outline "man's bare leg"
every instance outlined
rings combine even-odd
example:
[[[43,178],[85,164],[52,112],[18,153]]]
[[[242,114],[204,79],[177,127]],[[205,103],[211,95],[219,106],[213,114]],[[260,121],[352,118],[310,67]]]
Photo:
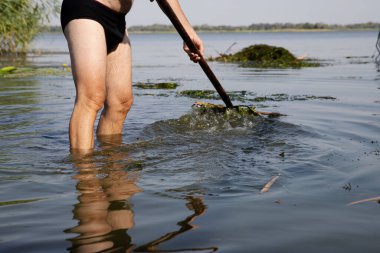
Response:
[[[133,103],[132,87],[131,54],[131,47],[127,32],[123,41],[123,42],[119,44],[116,50],[110,53],[107,57],[106,93],[106,99],[97,130],[97,135],[101,136],[110,135],[121,135],[124,121]]]
[[[94,123],[98,112],[103,106],[106,96],[106,84],[107,52],[104,31],[101,25],[93,20],[83,19],[78,19],[70,22],[65,29],[65,35],[69,45],[73,75],[76,87],[76,100],[70,122],[69,132],[70,138],[70,145],[71,149],[89,150],[93,149],[94,141]]]

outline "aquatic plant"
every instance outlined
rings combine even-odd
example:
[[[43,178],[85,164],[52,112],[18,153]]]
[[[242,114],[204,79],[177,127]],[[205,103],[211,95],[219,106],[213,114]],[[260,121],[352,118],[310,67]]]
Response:
[[[286,116],[284,115],[279,113],[273,112],[263,112],[257,111],[255,107],[251,105],[238,105],[231,107],[233,108],[228,108],[223,105],[209,103],[203,102],[197,102],[193,104],[193,109],[194,107],[196,111],[203,113],[210,113],[223,114],[227,116],[236,115],[243,116],[266,116],[274,118],[275,117]]]
[[[136,83],[134,86],[140,89],[176,89],[179,85],[179,84],[172,82],[153,83],[146,83],[138,82],[140,83]]]
[[[17,68],[13,66],[10,66],[2,68],[0,70],[0,75],[9,74],[15,71]]]
[[[195,102],[193,106],[197,111],[204,112],[222,113],[226,113],[235,112],[241,115],[251,115],[258,116],[260,115],[253,106],[236,106],[232,108],[228,108],[222,105],[215,104],[202,102]]]
[[[232,101],[238,101],[244,103],[249,102],[253,102],[257,103],[262,102],[269,102],[273,101],[277,102],[286,101],[296,101],[317,100],[336,100],[336,98],[331,96],[326,96],[304,95],[291,95],[279,93],[280,94],[273,94],[265,96],[257,96],[254,92],[240,91],[232,91],[227,93]],[[204,99],[215,100],[219,99],[217,92],[212,90],[184,90],[177,93],[178,96],[183,96],[192,98],[197,99]]]
[[[184,96],[197,99],[218,99],[217,93],[215,91],[211,90],[184,90],[177,93],[180,96]]]
[[[254,102],[263,102],[274,101],[278,102],[283,101],[297,101],[316,100],[336,100],[336,98],[331,96],[325,96],[305,95],[291,95],[293,96],[286,94],[271,94],[273,95],[265,96],[259,96],[252,99],[249,99],[249,101]]]
[[[272,46],[264,44],[257,44],[259,45],[254,45],[244,48],[240,51],[234,54],[221,54],[220,56],[213,58],[209,58],[209,60],[214,61],[236,63],[243,67],[270,68],[291,68],[312,67],[316,67],[322,65],[316,62],[312,62],[308,60],[295,58],[295,56],[286,49],[281,47]]]
[[[0,0],[0,54],[21,52],[25,53],[31,40],[33,39],[43,26],[44,22],[48,21],[53,14],[58,12],[58,0],[41,0],[37,1],[33,0]]]
[[[17,67],[11,66],[5,67],[0,69],[0,77],[7,78],[21,78],[39,76],[64,76],[71,72],[71,69],[64,65],[61,67],[53,67],[45,68],[47,67],[40,68],[32,67]]]
[[[183,96],[198,99],[206,99],[217,100],[220,98],[217,92],[213,90],[184,90],[177,93],[178,96]],[[232,101],[236,101],[243,102],[247,101],[247,96],[254,96],[254,93],[245,91],[231,91],[226,93],[228,94],[228,95]]]

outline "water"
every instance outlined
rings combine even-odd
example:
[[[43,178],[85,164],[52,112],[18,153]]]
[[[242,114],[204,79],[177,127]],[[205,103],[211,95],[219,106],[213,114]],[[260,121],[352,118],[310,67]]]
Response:
[[[177,90],[213,88],[197,65],[190,63],[181,50],[181,43],[176,35],[131,35],[134,53],[134,82],[176,81],[182,85],[175,91],[152,91],[135,89],[135,104],[125,124],[122,144],[110,139],[97,140],[95,153],[83,159],[74,158],[68,151],[67,127],[75,95],[71,75],[9,79],[0,79],[0,193],[0,252],[189,252],[377,252],[380,235],[378,215],[380,205],[375,202],[347,206],[352,201],[379,196],[380,162],[380,75],[371,57],[375,51],[376,32],[330,32],[326,33],[304,33],[202,34],[209,56],[224,51],[235,42],[234,51],[251,44],[264,43],[285,47],[295,54],[324,60],[325,67],[296,70],[265,70],[240,68],[232,64],[210,64],[226,90],[251,92],[259,96],[268,96],[273,94],[331,96],[337,100],[295,100],[264,102],[256,104],[260,110],[280,112],[288,116],[275,119],[246,117],[232,117],[228,119],[215,115],[199,115],[190,110],[194,99],[177,96]],[[45,35],[38,36],[33,45],[34,49],[46,49],[50,54],[31,55],[21,62],[34,66],[59,66],[70,61],[62,35]],[[260,194],[261,188],[275,175],[281,175],[268,193]]]

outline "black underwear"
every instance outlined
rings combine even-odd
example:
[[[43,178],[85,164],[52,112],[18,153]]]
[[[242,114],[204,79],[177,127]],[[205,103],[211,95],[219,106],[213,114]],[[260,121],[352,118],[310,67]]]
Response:
[[[101,24],[103,28],[105,33],[107,49],[107,53],[109,53],[116,49],[116,48],[123,40],[125,33],[126,26],[125,17],[126,14],[118,12],[99,2],[94,0],[64,0],[62,4],[61,15],[61,22],[62,30],[64,30],[67,24],[71,21],[75,19],[88,19],[93,20]]]

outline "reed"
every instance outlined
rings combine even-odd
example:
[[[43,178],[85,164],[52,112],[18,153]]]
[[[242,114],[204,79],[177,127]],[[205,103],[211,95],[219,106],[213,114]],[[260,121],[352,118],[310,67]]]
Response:
[[[45,23],[54,15],[58,12],[59,5],[58,4],[58,0],[0,0],[0,55],[12,53],[26,53],[29,45],[32,40],[40,30]]]

